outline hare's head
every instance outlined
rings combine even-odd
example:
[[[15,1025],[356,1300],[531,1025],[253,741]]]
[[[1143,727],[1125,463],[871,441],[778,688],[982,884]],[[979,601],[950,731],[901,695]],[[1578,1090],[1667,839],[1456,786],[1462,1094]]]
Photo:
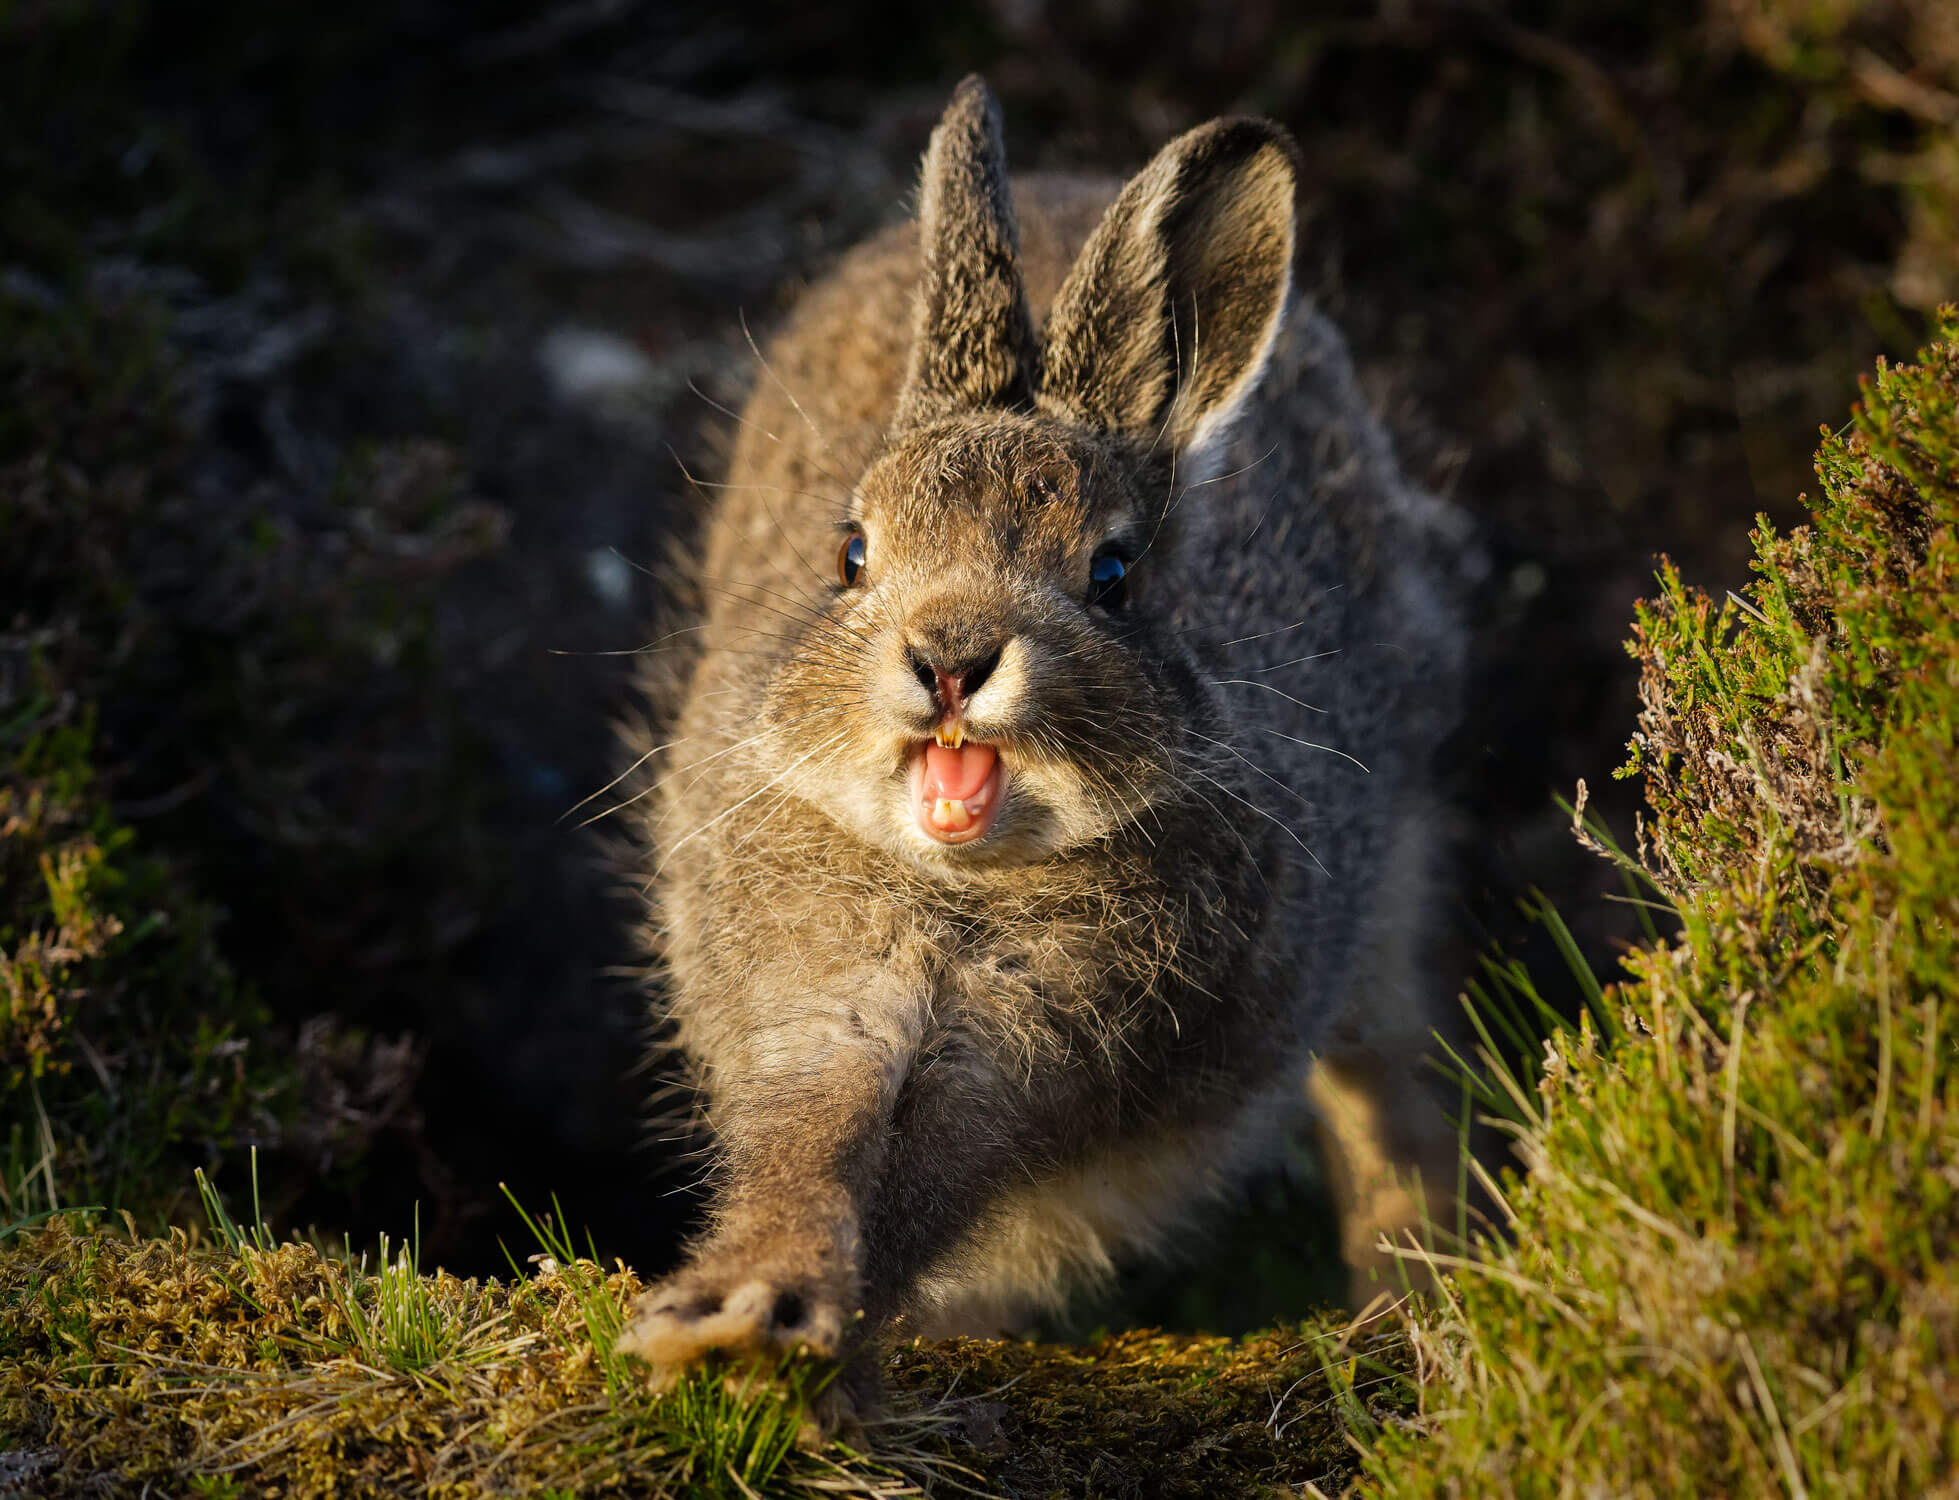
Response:
[[[1257,381],[1286,310],[1293,252],[1295,176],[1290,143],[1278,126],[1255,120],[1219,120],[1176,139],[1120,194],[1081,251],[1037,336],[1023,287],[996,105],[979,79],[965,81],[934,133],[924,166],[919,221],[921,267],[911,359],[884,449],[865,470],[838,525],[836,594],[771,687],[770,714],[779,725],[826,725],[797,789],[864,836],[936,867],[1025,862],[1107,835],[1182,793],[1192,734],[1209,715],[1206,683],[1167,620],[1169,603],[1150,575],[1172,542],[1165,515]]]

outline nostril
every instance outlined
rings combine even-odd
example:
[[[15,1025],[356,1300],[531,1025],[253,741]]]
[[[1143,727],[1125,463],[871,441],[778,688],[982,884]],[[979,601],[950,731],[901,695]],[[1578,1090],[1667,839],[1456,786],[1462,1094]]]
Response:
[[[958,715],[966,701],[988,681],[1001,662],[1004,646],[1003,642],[984,654],[960,656],[951,651],[937,651],[908,644],[906,648],[907,665],[943,713]]]
[[[998,666],[1003,652],[999,647],[978,661],[968,664],[961,674],[962,695],[969,698],[977,692]]]
[[[907,647],[907,661],[915,677],[928,692],[936,696],[937,684],[937,674],[929,661],[914,647]]]

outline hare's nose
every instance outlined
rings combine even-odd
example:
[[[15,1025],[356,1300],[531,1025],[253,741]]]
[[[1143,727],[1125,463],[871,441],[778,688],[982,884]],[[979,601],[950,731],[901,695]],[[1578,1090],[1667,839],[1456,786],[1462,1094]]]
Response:
[[[1003,647],[996,646],[983,654],[949,661],[914,647],[907,648],[910,665],[921,684],[931,693],[942,714],[955,718],[962,712],[966,702],[977,692],[999,664]]]

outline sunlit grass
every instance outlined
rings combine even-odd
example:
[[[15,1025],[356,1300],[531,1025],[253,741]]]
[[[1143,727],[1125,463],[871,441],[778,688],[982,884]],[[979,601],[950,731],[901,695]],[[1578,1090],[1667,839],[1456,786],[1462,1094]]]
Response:
[[[562,1211],[526,1218],[540,1249],[531,1267],[505,1282],[462,1280],[422,1262],[418,1235],[380,1241],[374,1258],[283,1238],[264,1220],[254,1158],[249,1213],[231,1207],[206,1173],[196,1177],[210,1232],[156,1242],[113,1232],[91,1215],[59,1214],[14,1236],[0,1256],[0,1437],[90,1456],[49,1480],[48,1495],[78,1493],[92,1472],[173,1476],[166,1488],[199,1495],[343,1493],[345,1454],[356,1451],[379,1489],[436,1486],[457,1494],[581,1494],[622,1487],[636,1495],[724,1500],[811,1493],[884,1497],[918,1492],[908,1473],[959,1471],[934,1449],[932,1419],[885,1421],[877,1454],[821,1442],[809,1421],[809,1405],[831,1373],[808,1360],[732,1379],[704,1370],[657,1395],[644,1386],[645,1371],[612,1347],[638,1283],[630,1271],[577,1253]],[[168,1401],[130,1400],[139,1391],[169,1391]]]
[[[1812,525],[1787,536],[1760,525],[1752,598],[1714,599],[1663,567],[1659,597],[1638,612],[1643,707],[1629,767],[1649,788],[1641,859],[1679,932],[1631,950],[1619,985],[1590,992],[1578,1028],[1547,1027],[1529,976],[1510,966],[1484,971],[1474,1102],[1514,1140],[1520,1168],[1486,1184],[1498,1218],[1460,1255],[1409,1248],[1409,1258],[1451,1271],[1437,1307],[1406,1320],[1420,1376],[1415,1420],[1369,1434],[1377,1495],[1759,1494],[1915,1497],[1948,1489],[1959,1462],[1950,1373],[1959,1359],[1959,1275],[1948,1249],[1959,1235],[1959,1053],[1952,1045],[1959,820],[1959,311],[1916,365],[1879,368],[1851,425],[1823,441]]]
[[[1366,1421],[1406,1406],[1392,1384],[1406,1368],[1405,1341],[1389,1324],[1305,1326],[1242,1341],[1125,1334],[1092,1359],[1073,1349],[969,1340],[892,1352],[893,1399],[843,1442],[822,1441],[808,1420],[833,1371],[817,1361],[792,1360],[773,1370],[700,1370],[658,1394],[612,1343],[642,1285],[623,1265],[602,1266],[554,1199],[550,1215],[525,1212],[538,1250],[504,1281],[464,1281],[423,1263],[413,1235],[370,1260],[284,1237],[258,1210],[231,1207],[206,1177],[210,1232],[148,1241],[87,1215],[63,1214],[0,1245],[0,1440],[65,1455],[44,1488],[49,1497],[84,1494],[94,1475],[146,1476],[161,1492],[224,1496],[279,1492],[298,1500],[349,1493],[349,1463],[359,1462],[357,1491],[477,1496],[626,1493],[652,1500],[753,1500],[754,1496],[1000,1494],[986,1473],[1026,1455],[1066,1492],[1108,1458],[1109,1444],[1148,1414],[1154,1467],[1208,1475],[1206,1494],[1253,1495],[1269,1477],[1349,1471],[1354,1462],[1344,1404]],[[982,1429],[1014,1436],[980,1454],[959,1446],[978,1410]],[[1228,1460],[1211,1450],[1213,1427],[1240,1431]]]

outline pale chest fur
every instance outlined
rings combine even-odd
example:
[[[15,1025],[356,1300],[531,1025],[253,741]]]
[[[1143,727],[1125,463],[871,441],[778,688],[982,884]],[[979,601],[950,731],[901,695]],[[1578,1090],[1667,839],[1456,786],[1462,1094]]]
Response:
[[[727,1067],[756,1034],[794,1025],[819,1036],[861,1030],[918,1043],[926,1057],[954,1054],[1014,1080],[1063,1062],[1115,1070],[1217,1025],[1220,1013],[1257,1004],[1270,893],[1253,877],[1234,883],[1204,862],[1145,857],[1144,850],[1102,846],[1037,868],[954,884],[895,866],[889,854],[865,848],[812,808],[786,806],[770,818],[765,840],[738,829],[701,842],[682,877],[668,882],[667,954],[681,1043],[711,1070]]]

